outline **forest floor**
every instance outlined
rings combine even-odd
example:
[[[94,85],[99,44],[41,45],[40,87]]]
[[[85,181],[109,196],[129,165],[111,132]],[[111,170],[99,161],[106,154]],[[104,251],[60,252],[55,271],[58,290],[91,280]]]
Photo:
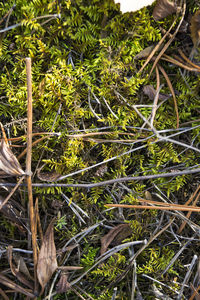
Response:
[[[0,119],[1,123],[0,170],[0,294],[2,299],[88,299],[94,300],[141,299],[200,299],[200,270],[199,249],[200,221],[199,217],[200,179],[199,151],[200,135],[200,76],[199,52],[200,10],[198,1],[178,1],[158,0],[152,5],[135,12],[122,13],[113,0],[54,0],[13,1],[0,1]]]

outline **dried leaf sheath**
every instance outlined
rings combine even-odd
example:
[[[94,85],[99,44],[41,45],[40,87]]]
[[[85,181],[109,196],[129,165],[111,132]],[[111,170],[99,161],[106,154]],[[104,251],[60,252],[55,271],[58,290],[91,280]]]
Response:
[[[22,169],[17,159],[13,153],[12,152],[9,146],[5,141],[4,139],[1,140],[0,151],[0,169],[1,169],[8,174],[13,176],[17,176],[24,175],[25,173]]]
[[[52,275],[57,268],[56,249],[54,241],[54,230],[53,226],[54,224],[54,220],[52,220],[52,221],[49,225],[45,234],[44,238],[39,254],[38,258],[37,271],[37,276],[40,284],[42,288],[41,293],[42,294],[46,285],[50,279]]]

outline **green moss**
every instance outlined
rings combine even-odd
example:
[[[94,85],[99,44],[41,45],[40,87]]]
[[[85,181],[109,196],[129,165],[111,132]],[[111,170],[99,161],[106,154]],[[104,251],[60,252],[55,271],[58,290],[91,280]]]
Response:
[[[63,176],[105,161],[106,170],[99,170],[100,165],[65,179],[63,183],[88,182],[97,182],[127,176],[156,174],[179,167],[187,168],[198,164],[200,156],[191,150],[170,142],[158,142],[156,136],[145,126],[141,129],[145,121],[133,110],[133,105],[152,105],[152,101],[142,92],[143,85],[150,84],[156,87],[156,77],[154,72],[149,79],[152,62],[141,73],[137,72],[146,60],[135,60],[135,56],[148,46],[161,40],[160,25],[167,31],[175,16],[171,16],[162,21],[156,23],[152,16],[152,6],[133,13],[122,14],[112,0],[79,0],[75,1],[19,0],[11,15],[9,25],[21,24],[1,35],[0,46],[0,95],[0,115],[1,121],[12,136],[24,135],[27,102],[25,57],[30,56],[32,61],[33,109],[33,132],[52,131],[59,132],[60,136],[53,136],[47,141],[42,141],[33,147],[32,167],[34,172],[40,158],[45,165],[44,171],[55,170]],[[80,224],[67,205],[63,202],[56,228],[56,241],[60,248],[72,237],[84,229],[104,220],[107,226],[114,226],[121,222],[128,222],[133,230],[133,235],[126,241],[131,241],[148,238],[152,230],[151,224],[155,224],[155,217],[160,216],[158,212],[115,210],[105,211],[105,203],[135,203],[136,196],[143,196],[147,188],[158,194],[157,186],[165,195],[184,201],[182,195],[190,195],[188,185],[192,184],[191,176],[179,176],[171,179],[159,178],[154,181],[129,182],[125,188],[119,184],[87,190],[67,188],[63,189],[70,199],[88,213],[89,219],[85,219],[85,224]],[[169,76],[176,94],[180,123],[194,126],[198,123],[187,123],[197,119],[199,110],[199,74],[190,73],[183,79],[177,67],[165,62],[159,61]],[[126,267],[129,256],[123,251],[110,258],[86,277],[90,283],[89,293],[96,299],[111,299],[114,290],[105,291],[107,286],[121,274]],[[159,248],[159,242],[141,254],[138,268],[138,277],[140,282],[142,272],[158,274],[164,270],[177,249]],[[70,264],[79,263],[87,269],[94,264],[100,248],[100,239],[105,233],[103,225],[80,242],[82,258],[71,259]],[[157,130],[170,130],[166,135],[176,132],[176,118],[173,99],[169,98],[157,109],[154,124]],[[34,197],[39,196],[39,210],[43,215],[48,211],[47,218],[54,216],[54,209],[50,208],[54,199],[61,202],[61,188],[34,188]],[[198,145],[200,141],[199,128],[194,129],[176,138],[181,142]],[[128,274],[128,281],[124,280],[119,285],[119,298],[126,299],[130,296],[129,281],[133,279]],[[0,1],[0,13],[2,19],[16,1]],[[150,118],[152,107],[145,106],[138,108],[145,118]],[[98,135],[77,138],[68,136],[90,132],[102,133]],[[174,53],[179,45],[183,46],[178,39],[169,47],[169,54]],[[169,94],[170,90],[161,75],[162,92]],[[2,225],[10,233],[15,235],[14,229],[2,221]],[[187,13],[198,8],[192,5],[193,1],[188,1]],[[168,274],[179,274],[175,265],[169,269]],[[25,169],[25,159],[21,158],[20,162]],[[131,151],[136,147],[141,147],[136,151]],[[103,289],[105,294],[99,295]]]

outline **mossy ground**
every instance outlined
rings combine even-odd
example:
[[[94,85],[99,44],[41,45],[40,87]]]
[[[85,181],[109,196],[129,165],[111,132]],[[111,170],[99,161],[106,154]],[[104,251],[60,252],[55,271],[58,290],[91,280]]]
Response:
[[[152,65],[151,61],[142,73],[137,72],[146,60],[134,60],[135,56],[148,46],[158,42],[162,37],[161,27],[167,31],[171,25],[174,15],[159,22],[155,21],[152,16],[153,6],[133,13],[122,14],[112,0],[59,0],[55,1],[41,0],[0,1],[0,12],[1,18],[13,7],[6,25],[7,16],[0,27],[19,25],[0,34],[0,118],[9,137],[18,137],[26,134],[27,102],[25,57],[32,57],[33,110],[33,132],[51,132],[60,133],[38,143],[33,148],[32,167],[33,173],[45,163],[43,171],[49,172],[53,170],[62,175],[72,174],[60,183],[93,183],[122,177],[155,174],[172,170],[182,170],[199,164],[199,153],[172,142],[157,142],[156,137],[133,108],[133,105],[146,105],[138,108],[146,119],[151,115],[153,101],[143,94],[143,86],[150,84],[156,88],[156,72],[149,76]],[[43,232],[54,216],[58,217],[55,226],[55,242],[58,253],[71,238],[71,244],[79,244],[74,249],[60,254],[58,258],[59,265],[83,266],[83,270],[69,273],[70,283],[95,264],[100,254],[100,239],[113,227],[123,223],[130,223],[132,234],[123,242],[130,242],[149,239],[159,226],[159,230],[170,221],[171,214],[167,212],[123,209],[107,209],[104,205],[108,203],[118,203],[135,204],[137,197],[145,198],[145,192],[149,191],[154,199],[165,199],[184,204],[199,185],[199,175],[185,175],[176,177],[120,183],[96,188],[35,188],[33,196],[39,198],[39,212]],[[174,223],[138,256],[135,264],[119,282],[114,283],[129,265],[129,260],[142,246],[138,245],[122,250],[110,257],[91,271],[64,294],[55,294],[51,299],[79,299],[79,293],[85,299],[131,299],[133,276],[133,269],[137,275],[137,293],[141,292],[143,299],[155,299],[156,289],[162,294],[175,299],[194,255],[198,255],[199,249],[198,235],[187,225],[181,235],[176,234],[182,221],[177,214]],[[177,119],[172,96],[157,109],[153,125],[158,132],[164,131],[165,135],[179,133],[175,140],[198,148],[199,142],[199,77],[198,73],[187,72],[185,76],[181,75],[182,70],[166,61],[159,62],[169,76],[176,95],[179,114],[180,129],[176,129]],[[2,215],[0,217],[2,250],[10,244],[15,248],[28,249],[27,232],[22,232]],[[178,49],[183,49],[188,57],[192,46],[192,42],[189,33],[179,34],[167,50],[168,55],[178,54]],[[24,209],[23,217],[28,220],[27,199],[27,190],[22,188],[15,194],[15,199]],[[191,243],[168,270],[164,272],[174,256],[191,237]],[[198,8],[197,1],[187,1],[186,18]],[[79,211],[81,218],[68,205],[63,195],[85,212],[88,217]],[[184,291],[186,299],[192,293],[188,286],[194,281],[195,269]],[[171,94],[163,75],[161,74],[162,93]],[[4,254],[1,259],[1,272],[10,267]],[[83,236],[73,237],[97,223],[101,224]],[[32,272],[31,259],[27,254],[23,257]],[[193,213],[191,219],[198,225],[200,220],[197,214]],[[24,148],[12,148],[15,154],[19,155]],[[25,155],[20,160],[21,166],[25,167]],[[51,280],[44,291],[48,296]],[[35,173],[33,183],[40,182]],[[18,144],[25,147],[25,139]],[[17,300],[25,297],[18,293]],[[75,171],[89,169],[73,175]],[[69,137],[78,134],[83,135],[78,137]],[[164,284],[153,282],[152,278]],[[95,133],[89,136],[84,133]],[[182,129],[191,128],[186,132]]]

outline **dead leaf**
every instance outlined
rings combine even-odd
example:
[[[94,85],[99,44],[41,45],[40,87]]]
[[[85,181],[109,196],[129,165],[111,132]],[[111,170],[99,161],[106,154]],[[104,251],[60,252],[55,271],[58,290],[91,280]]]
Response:
[[[150,100],[154,100],[155,97],[157,92],[156,91],[152,85],[147,85],[143,87],[143,90],[144,94],[148,96]],[[159,93],[159,99],[163,101],[164,101],[171,97],[171,95],[163,94],[164,93]]]
[[[148,57],[155,47],[155,45],[150,45],[152,46],[149,46],[145,48],[137,54],[137,55],[133,58],[137,60],[139,59],[143,59]]]
[[[2,284],[13,290],[13,292],[18,292],[23,294],[31,298],[35,298],[37,296],[35,295],[28,290],[18,285],[12,281],[2,274],[0,272],[0,280],[1,284]]]
[[[157,0],[156,4],[153,11],[153,18],[157,21],[162,19],[172,14],[177,12],[177,8],[176,4],[168,0]]]
[[[25,275],[27,279],[34,281],[34,278],[31,276],[26,264],[22,256],[21,256],[17,253],[13,253],[13,258],[15,262],[17,265],[17,267],[21,273]]]
[[[49,225],[46,231],[42,245],[39,254],[38,258],[37,271],[37,276],[42,289],[40,294],[42,294],[46,285],[57,268],[56,249],[54,241],[54,223],[55,219],[53,219]]]
[[[28,287],[32,290],[34,289],[34,287],[33,282],[27,280],[27,276],[26,278],[19,270],[19,267],[17,267],[13,264],[12,259],[12,248],[14,248],[10,245],[9,245],[7,250],[9,263],[12,274],[22,283]]]
[[[52,182],[56,181],[61,175],[59,174],[55,171],[45,172],[41,172],[42,168],[46,165],[43,165],[42,167],[37,170],[37,176],[41,181],[45,181]]]
[[[105,252],[106,252],[109,245],[112,244],[117,245],[121,243],[121,241],[128,237],[132,232],[132,229],[131,229],[129,224],[121,224],[113,228],[102,238],[101,239],[101,248],[100,252],[102,256]]]
[[[71,286],[69,282],[68,281],[69,274],[64,272],[65,273],[61,273],[61,275],[60,279],[57,284],[56,287],[57,294],[58,293],[63,293],[67,292],[70,288]]]
[[[194,47],[198,47],[200,43],[200,10],[199,10],[192,16],[191,21],[191,26],[190,28],[191,32],[191,36],[194,46]]]
[[[1,140],[0,151],[0,169],[1,169],[6,173],[13,176],[25,175],[25,173],[22,169],[17,159],[10,149],[9,145],[6,143],[5,139],[3,139]]]

